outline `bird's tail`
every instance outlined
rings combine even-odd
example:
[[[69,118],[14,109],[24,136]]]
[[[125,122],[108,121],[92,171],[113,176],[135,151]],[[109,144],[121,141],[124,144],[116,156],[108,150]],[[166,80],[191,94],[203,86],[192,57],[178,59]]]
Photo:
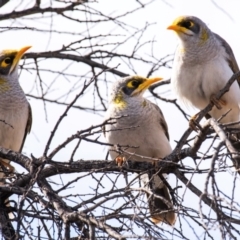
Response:
[[[147,196],[149,207],[151,218],[152,221],[156,224],[163,222],[173,226],[176,220],[176,215],[173,210],[173,207],[170,195],[168,189],[163,183],[163,182],[158,175],[154,175],[148,183],[147,185],[148,185],[150,189],[154,194],[155,195],[160,197],[161,198],[154,197],[153,195],[146,194]],[[146,187],[146,184],[147,176],[146,175],[141,178],[145,184]],[[161,199],[159,199],[164,197],[165,202]]]
[[[151,216],[151,220],[156,224],[161,223],[159,222],[164,222],[170,225],[174,225],[174,224],[176,220],[176,215],[174,212],[172,207],[169,207],[169,205],[172,205],[171,199],[167,187],[164,185],[163,187],[155,189],[154,194],[159,196],[163,198],[170,203],[168,204],[167,204],[162,200],[153,196],[150,196],[147,194],[148,199],[149,203],[149,208]]]
[[[229,139],[233,145],[236,149],[237,150],[239,151],[240,149],[240,133],[232,133],[234,134],[230,134],[229,137],[228,135]]]

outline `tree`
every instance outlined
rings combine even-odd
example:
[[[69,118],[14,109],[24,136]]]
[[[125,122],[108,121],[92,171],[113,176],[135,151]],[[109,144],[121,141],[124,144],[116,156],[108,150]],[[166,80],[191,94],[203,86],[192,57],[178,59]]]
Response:
[[[168,185],[179,220],[173,229],[165,224],[158,226],[150,222],[147,200],[144,194],[147,190],[142,186],[134,173],[147,173],[155,169],[151,164],[128,161],[121,169],[106,156],[108,145],[102,136],[102,127],[106,124],[111,124],[102,117],[107,107],[107,93],[111,82],[120,77],[137,74],[143,68],[147,76],[159,75],[163,68],[170,69],[173,55],[162,56],[155,51],[157,42],[150,31],[154,24],[148,23],[137,27],[128,21],[130,16],[142,16],[148,7],[153,5],[156,1],[129,1],[129,9],[108,14],[100,3],[85,0],[65,1],[34,1],[23,2],[9,1],[0,9],[6,13],[0,15],[2,36],[13,36],[16,40],[20,34],[25,34],[26,45],[32,37],[42,43],[39,51],[33,51],[25,54],[25,58],[21,67],[20,78],[33,109],[33,120],[35,125],[23,153],[17,153],[0,147],[0,157],[11,160],[15,165],[17,172],[7,175],[6,185],[0,187],[0,224],[3,239],[33,239],[126,239],[130,238],[147,239],[214,239],[217,235],[224,239],[236,239],[239,234],[240,214],[238,200],[238,173],[233,166],[238,167],[238,156],[234,147],[227,137],[231,130],[212,119],[203,122],[201,131],[193,134],[190,128],[180,137],[171,155],[159,162],[156,174],[167,173],[171,174],[173,180]],[[182,118],[188,120],[189,116],[176,100],[161,96],[169,86],[170,80],[165,80],[151,88],[149,97],[159,104],[164,102]],[[210,103],[199,115],[198,122],[202,119],[212,106]],[[216,96],[221,97],[236,77],[234,75],[228,85]],[[7,207],[4,202],[9,196],[11,207]],[[12,220],[8,216],[9,211],[15,215]],[[37,145],[34,132],[39,140]],[[222,177],[227,184],[222,185]],[[120,145],[119,151],[125,151]]]

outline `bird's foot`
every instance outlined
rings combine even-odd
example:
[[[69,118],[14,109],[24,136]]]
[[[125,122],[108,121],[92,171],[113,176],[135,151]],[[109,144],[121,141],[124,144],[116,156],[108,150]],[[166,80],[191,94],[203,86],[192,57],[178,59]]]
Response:
[[[189,119],[189,127],[193,130],[197,132],[199,131],[197,130],[202,130],[202,129],[201,125],[197,122],[196,123],[196,118],[197,118],[199,113],[198,113],[194,115]]]
[[[154,159],[151,161],[151,164],[154,166],[152,167],[158,168],[158,163],[160,159],[161,161],[162,159],[163,158],[159,158],[158,160]]]
[[[117,156],[115,160],[119,168],[120,167],[121,167],[126,160],[126,158],[121,156],[118,156],[118,158]]]
[[[218,109],[220,110],[221,109],[223,108],[221,107],[226,105],[226,101],[225,101],[222,99],[217,100],[215,94],[211,96],[210,99],[211,103],[213,103],[217,108]]]
[[[7,170],[11,173],[13,173],[15,169],[10,163],[0,160],[0,166],[1,164],[4,168],[9,169]]]

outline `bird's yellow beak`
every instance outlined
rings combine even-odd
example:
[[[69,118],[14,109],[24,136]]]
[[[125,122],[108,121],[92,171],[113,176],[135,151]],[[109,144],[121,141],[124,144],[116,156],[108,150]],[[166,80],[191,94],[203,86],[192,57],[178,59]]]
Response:
[[[13,61],[11,68],[9,72],[11,74],[12,72],[15,68],[26,51],[30,48],[31,48],[31,46],[27,46],[22,48],[17,52],[17,53]]]
[[[139,93],[143,92],[147,89],[154,83],[158,82],[164,78],[156,77],[154,78],[149,78],[141,84],[139,86],[132,94],[132,96],[135,95],[139,94]]]
[[[191,31],[188,31],[190,30],[186,28],[182,26],[181,27],[179,23],[184,20],[185,17],[183,16],[179,16],[181,17],[178,17],[173,21],[171,25],[167,27],[168,30],[172,30],[176,32],[177,34],[182,33],[190,35],[189,34],[191,35]]]
[[[180,32],[184,33],[188,33],[190,31],[184,27],[179,26],[173,23],[173,24],[167,27],[168,30],[172,30],[176,32],[176,33],[180,33]]]

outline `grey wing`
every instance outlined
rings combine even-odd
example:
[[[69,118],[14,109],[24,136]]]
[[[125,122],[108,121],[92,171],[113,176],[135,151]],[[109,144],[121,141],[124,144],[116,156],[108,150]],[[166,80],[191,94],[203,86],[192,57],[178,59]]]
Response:
[[[229,57],[229,58],[225,60],[227,60],[229,65],[233,72],[234,73],[235,73],[239,72],[239,68],[233,52],[230,46],[223,38],[218,35],[219,34],[214,33],[216,37],[221,43],[222,45],[225,49]],[[240,76],[237,80],[240,87]]]
[[[150,102],[159,113],[160,115],[160,125],[161,125],[168,140],[170,140],[168,131],[168,127],[163,114],[161,110],[158,106],[159,105],[153,104],[155,103]]]
[[[28,116],[27,125],[26,123],[25,131],[23,139],[19,152],[21,152],[24,144],[25,142],[26,137],[29,132],[30,134],[32,123],[32,112],[30,104],[28,102]]]

